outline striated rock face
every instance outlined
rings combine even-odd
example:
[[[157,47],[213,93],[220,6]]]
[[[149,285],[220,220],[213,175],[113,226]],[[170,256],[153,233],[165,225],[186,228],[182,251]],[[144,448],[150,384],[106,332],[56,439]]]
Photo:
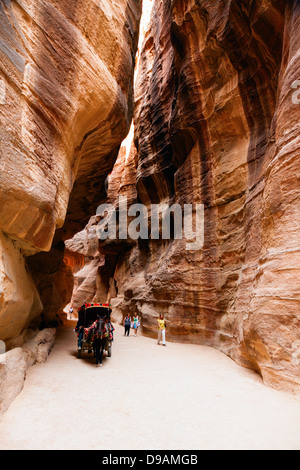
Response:
[[[85,301],[95,301],[97,277],[98,269],[101,264],[101,260],[99,256],[99,252],[98,241],[96,233],[97,219],[96,217],[92,217],[84,230],[76,234],[72,240],[66,241],[66,247],[65,260],[72,268],[74,279],[74,286],[70,303],[76,311]]]
[[[293,391],[300,389],[299,240],[299,126],[300,109],[294,86],[300,75],[299,31],[300,23],[300,5],[298,0],[153,0],[152,16],[140,52],[135,94],[134,143],[128,152],[118,149],[128,131],[133,113],[133,79],[141,6],[140,0],[77,0],[17,1],[3,0],[0,6],[0,338],[4,340],[16,337],[41,314],[45,324],[57,323],[57,313],[70,301],[77,307],[85,300],[112,301],[116,314],[139,313],[144,334],[156,335],[156,317],[163,312],[168,318],[168,339],[200,343],[219,348],[239,363],[258,371],[268,385]],[[98,243],[96,236],[97,217],[91,218],[100,202],[109,202],[118,210],[118,195],[128,196],[128,204],[142,202],[150,209],[151,204],[205,204],[205,242],[202,250],[186,251],[186,240],[119,240]],[[77,232],[76,238],[65,244]]]
[[[164,313],[168,319],[168,339],[201,343],[218,348],[244,366],[257,370],[269,385],[291,391],[300,389],[300,320],[299,303],[300,255],[299,251],[300,205],[299,183],[300,107],[293,102],[293,84],[300,76],[299,30],[300,24],[300,5],[298,1],[264,0],[249,1],[173,0],[153,1],[152,18],[141,51],[135,96],[136,106],[134,119],[136,151],[131,155],[134,163],[130,184],[136,186],[137,198],[148,206],[159,203],[203,203],[205,207],[205,242],[202,251],[186,251],[185,240],[147,241],[124,247],[112,243],[100,248],[106,255],[106,279],[110,279],[106,292],[112,292],[111,285],[115,287],[113,305],[122,315],[139,312],[144,333],[155,336],[157,314]],[[115,183],[112,187],[116,197],[121,192]]]
[[[104,302],[109,302],[116,297],[118,293],[115,279],[116,275],[116,264],[120,258],[123,259],[124,253],[132,248],[136,244],[131,240],[116,240],[103,242],[99,242],[97,234],[97,228],[100,218],[94,215],[90,220],[85,229],[77,234],[70,240],[66,241],[66,252],[65,259],[72,268],[74,275],[74,288],[71,303],[75,311],[86,301],[99,303]],[[112,205],[118,212],[119,196],[126,196],[129,205],[137,202],[135,157],[136,157],[135,147],[132,146],[127,149],[123,146],[120,151],[112,172],[108,178],[108,187],[106,203]],[[115,319],[121,319],[116,309],[114,311]]]
[[[39,293],[44,304],[44,317],[54,321],[62,299],[72,293],[72,286],[64,293],[56,291],[62,280],[68,278],[67,269],[63,262],[63,241],[84,227],[105,194],[104,182],[114,163],[120,144],[128,132],[132,116],[133,78],[141,5],[141,0],[118,0],[114,2],[103,0],[53,0],[41,1],[25,0],[19,1],[3,0],[0,4],[0,197],[0,248],[5,263],[0,265],[0,338],[5,339],[18,335],[34,316],[41,314],[43,308],[23,257],[50,250],[54,239],[54,253],[29,260],[32,275],[38,282]],[[17,279],[8,276],[11,269],[19,274]],[[55,275],[57,268],[63,272]],[[11,282],[14,291],[8,286]]]
[[[142,310],[153,306],[156,312],[162,311],[169,316],[170,337],[200,342],[220,348],[241,364],[256,369],[270,386],[300,387],[300,366],[293,363],[294,348],[300,337],[299,292],[300,282],[299,223],[299,124],[300,108],[292,103],[292,84],[300,74],[300,58],[298,40],[300,17],[300,2],[272,1],[176,1],[155,2],[151,29],[146,37],[141,60],[135,119],[135,139],[139,152],[137,183],[140,198],[144,201],[202,202],[205,206],[205,244],[202,252],[188,253],[175,241],[167,247],[153,248],[147,258],[146,290],[133,292],[133,297]],[[157,249],[162,257],[160,263],[151,261]],[[152,318],[145,314],[146,325],[153,324]]]

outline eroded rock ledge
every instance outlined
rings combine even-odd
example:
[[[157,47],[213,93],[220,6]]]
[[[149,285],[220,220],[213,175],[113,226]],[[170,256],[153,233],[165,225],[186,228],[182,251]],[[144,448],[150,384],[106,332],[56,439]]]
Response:
[[[54,344],[55,338],[55,329],[47,329],[40,331],[29,329],[23,332],[19,337],[6,343],[8,352],[0,355],[0,417],[8,409],[10,405],[22,390],[25,382],[27,370],[35,364],[45,363]]]

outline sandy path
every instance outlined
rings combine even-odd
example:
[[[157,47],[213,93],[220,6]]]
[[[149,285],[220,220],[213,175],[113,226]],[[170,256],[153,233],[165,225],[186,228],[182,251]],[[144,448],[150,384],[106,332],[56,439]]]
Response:
[[[0,449],[103,449],[112,450],[143,449],[185,450],[216,449],[300,449],[300,400],[265,387],[257,375],[239,367],[223,354],[211,348],[179,344],[168,344],[167,348],[157,346],[154,340],[142,337],[122,337],[123,329],[117,328],[112,358],[105,358],[103,368],[96,368],[93,361],[88,357],[78,360],[76,356],[76,337],[69,326],[59,331],[54,349],[45,365],[35,366],[29,371],[24,389],[0,422]]]

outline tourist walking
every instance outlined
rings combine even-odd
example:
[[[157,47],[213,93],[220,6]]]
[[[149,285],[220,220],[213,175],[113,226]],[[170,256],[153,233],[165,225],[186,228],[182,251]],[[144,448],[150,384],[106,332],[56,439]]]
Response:
[[[137,316],[133,318],[133,327],[135,332],[135,336],[137,336],[138,329],[140,325],[139,318],[138,316]]]
[[[161,314],[158,319],[158,346],[162,340],[162,345],[165,346],[166,346],[166,322],[163,315]]]
[[[128,336],[130,335],[131,323],[131,317],[128,315],[125,317],[124,324],[125,329],[124,336]]]
[[[72,320],[73,318],[73,314],[74,310],[72,306],[71,306],[69,310],[69,319]]]

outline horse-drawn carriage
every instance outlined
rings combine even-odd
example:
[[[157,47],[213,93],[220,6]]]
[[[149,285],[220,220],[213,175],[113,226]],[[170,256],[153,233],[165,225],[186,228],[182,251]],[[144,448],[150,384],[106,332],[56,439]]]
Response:
[[[106,304],[85,304],[78,310],[78,322],[75,330],[78,335],[78,358],[81,358],[82,353],[86,351],[90,354],[94,354],[96,360],[96,364],[102,365],[103,352],[106,351],[109,358],[112,354],[112,345],[114,328],[111,323],[111,313],[112,311],[110,305]]]

